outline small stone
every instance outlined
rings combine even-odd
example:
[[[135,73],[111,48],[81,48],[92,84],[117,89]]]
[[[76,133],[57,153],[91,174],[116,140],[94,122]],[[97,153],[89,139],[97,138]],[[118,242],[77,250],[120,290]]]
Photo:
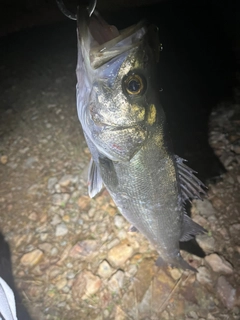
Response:
[[[48,190],[54,192],[54,187],[55,185],[58,181],[59,180],[55,177],[53,177],[48,180],[48,185],[47,186]]]
[[[93,254],[97,254],[97,249],[99,245],[99,242],[95,240],[87,240],[80,241],[75,244],[72,248],[69,253],[69,256],[74,258],[85,257],[91,256]]]
[[[211,275],[209,271],[206,267],[202,266],[201,266],[196,270],[198,270],[198,274],[197,272],[196,277],[197,281],[203,285],[204,285],[209,289],[211,289],[213,285]]]
[[[216,212],[211,203],[209,200],[205,199],[204,201],[198,200],[194,200],[193,202],[194,206],[193,211],[195,211],[199,214],[205,217],[208,217],[212,215],[215,215]]]
[[[100,289],[101,285],[101,281],[99,277],[92,274],[90,271],[84,270],[84,271],[80,273],[74,281],[72,287],[72,295],[75,300],[78,301],[79,299],[80,298],[84,300],[88,299],[91,295],[95,294]]]
[[[126,231],[122,229],[122,230],[119,231],[117,235],[120,240],[126,239],[127,237],[127,232]]]
[[[54,194],[52,200],[53,204],[55,205],[64,207],[69,199],[70,197],[70,195],[66,193],[61,193],[63,194]]]
[[[212,269],[215,272],[226,274],[232,274],[233,272],[233,268],[230,263],[223,258],[216,254],[210,254],[204,258],[207,263]]]
[[[238,223],[239,224],[234,224],[229,227],[229,229],[231,236],[238,236],[240,232],[240,224]]]
[[[197,241],[199,245],[203,250],[203,251],[207,253],[211,253],[215,251],[216,247],[215,245],[215,241],[213,237],[208,237],[210,236],[203,234],[205,235],[198,235],[196,238]]]
[[[115,226],[119,229],[123,228],[125,222],[122,216],[118,215],[117,214],[114,218],[114,222]]]
[[[40,245],[39,243],[39,248],[45,253],[50,253],[52,249],[52,245],[49,243],[41,243]]]
[[[62,221],[61,217],[57,214],[56,213],[53,217],[52,221],[50,222],[52,226],[53,225],[54,226],[58,224]]]
[[[121,270],[119,270],[114,274],[113,275],[108,282],[108,287],[111,291],[116,292],[118,292],[123,286],[124,276],[124,272]]]
[[[26,168],[30,168],[34,166],[33,165],[37,162],[38,162],[38,158],[36,157],[30,157],[27,159],[26,160],[24,164],[25,169]]]
[[[48,235],[48,233],[41,233],[40,236],[41,241],[45,241],[47,239]]]
[[[65,187],[69,186],[72,181],[72,177],[73,179],[72,175],[64,175],[60,180],[58,183],[61,187]]]
[[[71,222],[70,221],[70,216],[68,215],[64,215],[62,218],[63,221],[67,223]]]
[[[121,242],[116,246],[111,249],[110,250],[108,253],[108,261],[114,266],[118,267],[123,266],[128,259],[130,259],[134,252],[133,253],[133,249],[129,243],[125,242]]]
[[[192,319],[198,319],[198,316],[196,312],[195,311],[191,311],[188,313],[188,317],[190,317]]]
[[[90,205],[91,199],[87,196],[81,196],[78,200],[78,204],[79,208],[83,211],[88,211],[90,209]]]
[[[175,268],[169,268],[169,273],[170,271],[171,277],[175,280],[181,279],[180,278],[182,275],[182,273],[179,269]]]
[[[161,313],[161,319],[167,320],[171,319],[169,317],[169,313],[165,310]]]
[[[216,286],[217,293],[219,296],[222,302],[226,307],[230,309],[234,306],[236,298],[236,289],[233,288],[232,285],[228,282],[224,276],[220,276],[217,281],[217,288]]]
[[[8,157],[6,155],[2,155],[0,159],[0,161],[4,166],[8,161]]]
[[[99,266],[97,273],[100,277],[105,278],[107,278],[111,276],[111,275],[114,271],[114,270],[109,264],[106,260],[103,260]]]
[[[34,221],[35,221],[39,218],[38,217],[37,213],[33,212],[27,217],[31,220]]]
[[[67,281],[64,277],[63,279],[60,279],[60,280],[55,283],[57,284],[55,284],[57,289],[60,290],[61,290],[67,285]]]
[[[75,278],[75,273],[71,271],[67,272],[66,278],[69,279],[71,279]]]
[[[66,225],[64,223],[60,223],[62,224],[57,225],[55,233],[55,236],[63,236],[67,234],[68,233],[68,229]]]
[[[118,241],[120,240],[116,238],[114,239],[110,242],[107,244],[107,249],[109,250],[115,246],[119,244],[120,241]]]
[[[29,267],[30,268],[35,266],[40,262],[43,257],[43,252],[41,250],[37,249],[34,250],[25,254],[21,257],[21,265],[22,263],[25,267]]]
[[[120,306],[116,306],[116,310],[114,320],[127,320],[129,318],[126,314],[121,308]]]

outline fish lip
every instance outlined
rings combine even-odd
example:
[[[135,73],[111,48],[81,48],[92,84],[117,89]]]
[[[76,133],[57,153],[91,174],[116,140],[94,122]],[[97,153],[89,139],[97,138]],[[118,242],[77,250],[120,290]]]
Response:
[[[78,39],[80,43],[81,47],[84,47],[84,55],[88,57],[88,61],[92,69],[97,69],[107,62],[128,51],[136,47],[140,44],[143,37],[146,33],[146,22],[147,21],[143,20],[125,29],[119,31],[119,35],[103,43],[99,44],[96,40],[91,33],[90,28],[90,20],[94,18],[95,24],[98,23],[101,31],[101,21],[104,21],[105,27],[107,26],[111,27],[99,14],[96,10],[91,17],[88,16],[82,7],[79,7],[77,16],[78,26],[77,28],[78,32]]]

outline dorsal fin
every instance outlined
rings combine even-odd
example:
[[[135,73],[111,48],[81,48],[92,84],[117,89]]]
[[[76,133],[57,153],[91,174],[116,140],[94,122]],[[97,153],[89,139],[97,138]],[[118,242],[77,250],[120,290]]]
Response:
[[[193,174],[197,172],[186,165],[184,163],[185,160],[181,158],[176,155],[175,158],[177,166],[181,189],[183,203],[186,203],[186,201],[190,201],[193,199],[201,199],[202,201],[202,196],[207,195],[203,188],[208,188]]]

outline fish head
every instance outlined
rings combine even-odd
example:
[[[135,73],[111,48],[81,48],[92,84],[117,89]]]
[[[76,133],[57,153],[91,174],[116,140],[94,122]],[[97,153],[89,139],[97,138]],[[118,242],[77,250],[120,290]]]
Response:
[[[158,38],[158,29],[154,26],[148,26],[144,20],[119,32],[116,27],[108,25],[97,12],[90,17],[79,11],[78,20],[78,64],[77,68],[78,88],[78,114],[85,133],[92,142],[100,148],[102,152],[112,160],[129,160],[141,146],[147,136],[149,126],[153,125],[157,118],[156,105],[159,105],[158,86],[155,76],[155,70],[160,46]],[[125,146],[123,151],[123,143]]]

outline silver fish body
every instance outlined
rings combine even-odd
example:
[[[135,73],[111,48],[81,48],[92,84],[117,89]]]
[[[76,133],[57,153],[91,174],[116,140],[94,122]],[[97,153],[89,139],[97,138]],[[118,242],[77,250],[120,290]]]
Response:
[[[185,213],[184,204],[187,199],[201,197],[203,184],[193,175],[193,171],[184,164],[182,159],[174,155],[167,127],[165,115],[159,100],[159,91],[155,74],[156,64],[158,60],[159,46],[157,28],[153,26],[148,26],[142,22],[120,32],[115,28],[107,25],[97,13],[90,18],[80,9],[78,16],[78,34],[77,99],[78,113],[86,140],[92,155],[89,172],[89,195],[93,198],[101,189],[103,184],[108,190],[119,210],[128,221],[151,242],[160,255],[161,262],[185,269],[195,270],[180,256],[179,241],[190,240],[194,235],[205,232],[203,228],[192,221]]]

